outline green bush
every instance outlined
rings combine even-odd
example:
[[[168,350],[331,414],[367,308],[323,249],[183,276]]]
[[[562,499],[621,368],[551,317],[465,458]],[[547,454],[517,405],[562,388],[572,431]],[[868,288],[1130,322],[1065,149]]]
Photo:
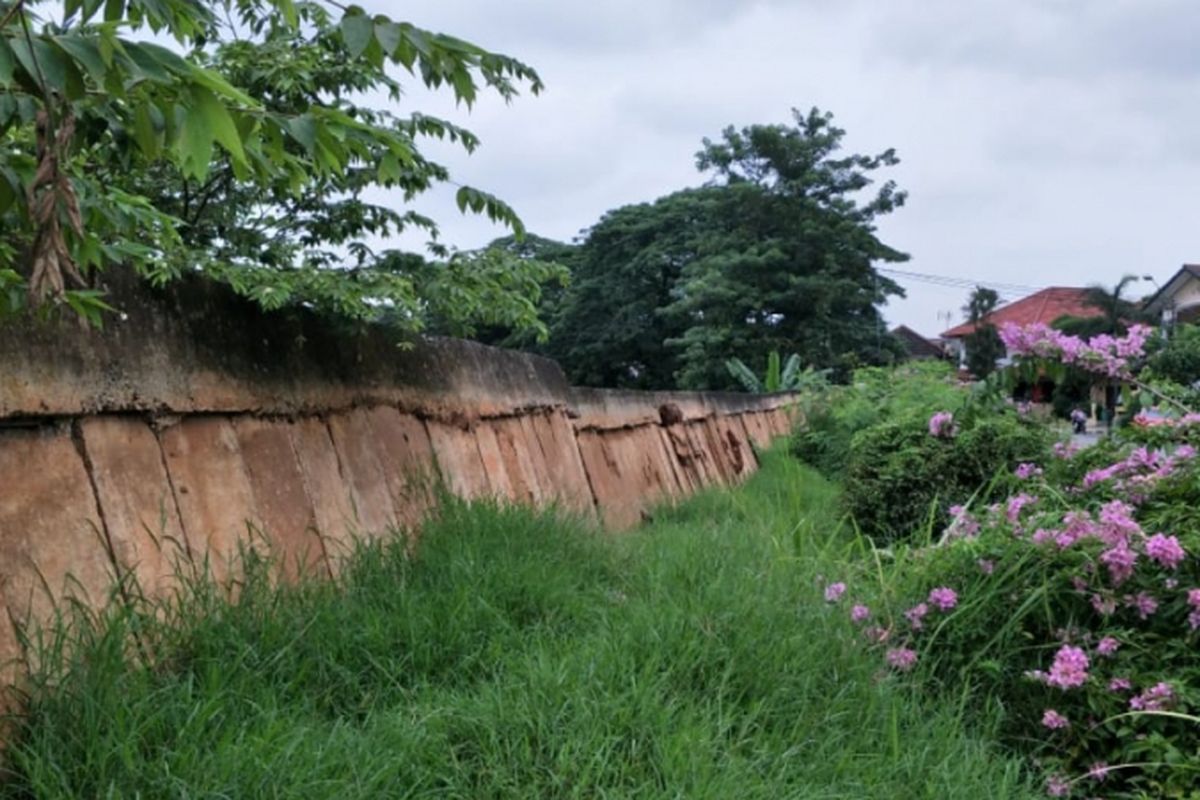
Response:
[[[835,386],[823,391],[809,393],[802,402],[806,424],[792,437],[791,452],[795,457],[815,467],[827,476],[840,477],[845,473],[852,439],[858,431],[903,415],[923,414],[927,417],[938,410],[962,406],[966,393],[957,383],[950,365],[940,362],[915,362],[892,368],[868,368],[857,370],[850,386]]]
[[[1155,377],[1162,378],[1184,386],[1191,386],[1200,380],[1200,325],[1181,325],[1175,331],[1165,346],[1152,356],[1148,364]]]
[[[1012,471],[1022,462],[1046,463],[1051,443],[1048,431],[1037,423],[1009,414],[981,417],[954,437],[931,436],[927,415],[911,415],[867,428],[854,435],[847,460],[844,504],[862,531],[881,543],[941,530],[948,522],[947,507],[966,502],[979,493],[986,495],[994,478],[1007,487]]]

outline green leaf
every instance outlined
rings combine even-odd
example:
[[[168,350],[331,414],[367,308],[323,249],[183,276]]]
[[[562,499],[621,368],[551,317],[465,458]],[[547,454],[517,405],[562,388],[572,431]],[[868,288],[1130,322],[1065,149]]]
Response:
[[[69,81],[68,74],[69,66],[73,69],[62,51],[52,46],[42,38],[35,37],[31,41],[23,39],[15,39],[11,41],[11,47],[19,63],[32,80],[39,83],[44,79],[49,88],[66,93]]]
[[[392,153],[388,153],[379,161],[378,172],[378,178],[380,182],[389,183],[399,180],[402,175],[399,159]]]
[[[156,158],[161,150],[158,134],[151,113],[151,106],[147,103],[140,103],[135,106],[134,113],[134,138],[142,152],[151,158]]]
[[[125,0],[106,0],[104,18],[108,22],[119,22],[124,19]]]
[[[211,165],[213,144],[213,133],[208,116],[196,107],[186,108],[186,117],[182,126],[177,144],[177,150],[181,163],[181,168],[184,174],[201,181],[205,179]]]
[[[402,30],[399,24],[391,21],[383,21],[375,24],[375,36],[384,52],[391,59],[399,46],[402,36]]]
[[[359,11],[358,13],[349,13],[343,17],[340,27],[343,39],[351,56],[356,59],[366,50],[373,37],[375,28],[374,23],[371,18]]]
[[[194,106],[200,113],[206,114],[214,139],[236,160],[245,163],[245,156],[242,141],[235,124],[228,110],[216,97],[212,92],[202,88],[194,88],[192,94]]]
[[[292,0],[277,0],[277,5],[284,17],[285,22],[288,27],[294,29],[299,26],[299,18],[295,4]]]
[[[12,83],[13,77],[13,73],[15,66],[14,55],[9,45],[6,37],[0,36],[0,85],[7,85]]]
[[[103,85],[107,76],[108,70],[102,57],[96,39],[73,35],[65,35],[56,38],[55,43],[72,58],[82,66],[97,84]]]
[[[304,114],[284,121],[284,126],[290,135],[310,153],[314,151],[316,145],[317,133],[315,121],[310,115]]]

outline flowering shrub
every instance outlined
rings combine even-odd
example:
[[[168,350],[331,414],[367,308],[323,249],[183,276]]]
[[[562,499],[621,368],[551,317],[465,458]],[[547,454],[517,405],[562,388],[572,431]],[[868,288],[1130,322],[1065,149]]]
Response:
[[[978,418],[958,426],[949,415],[928,417],[914,415],[867,428],[854,436],[847,461],[844,504],[860,528],[878,542],[931,535],[951,523],[946,507],[952,504],[962,504],[987,492],[999,472],[1014,480],[1013,473],[1021,464],[1042,464],[1050,458],[1050,436],[1040,424],[1010,412]],[[947,435],[958,427],[956,435]]]
[[[1125,796],[1186,797],[1200,777],[1200,694],[1200,525],[1165,526],[1185,510],[1200,508],[1200,460],[1185,446],[1166,453],[1142,448],[1107,454],[1115,460],[1104,467],[1092,462],[1073,472],[1074,483],[1054,483],[1044,474],[1017,479],[1023,491],[1002,502],[955,507],[941,546],[897,551],[895,574],[900,578],[871,592],[866,577],[850,581],[845,593],[863,608],[870,592],[872,627],[859,628],[863,647],[878,651],[883,669],[958,693],[968,687],[984,708],[995,697],[1007,711],[1004,735],[1011,746],[1026,749],[1044,774],[1047,794],[1062,797]]]
[[[1000,328],[999,334],[1010,356],[1049,359],[1112,378],[1125,378],[1131,375],[1131,363],[1144,355],[1146,343],[1150,337],[1151,329],[1144,325],[1133,325],[1124,337],[1114,337],[1105,333],[1087,340],[1066,334],[1041,323],[1023,326],[1007,323]]]

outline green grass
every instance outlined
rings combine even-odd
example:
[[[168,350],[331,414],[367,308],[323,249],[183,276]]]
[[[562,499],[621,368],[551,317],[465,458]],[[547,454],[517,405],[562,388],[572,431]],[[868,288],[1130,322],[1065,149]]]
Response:
[[[254,570],[236,605],[203,588],[166,618],[150,609],[114,615],[98,634],[78,633],[73,655],[42,675],[9,758],[0,797],[417,798],[1007,798],[1032,796],[1017,762],[998,753],[980,729],[968,734],[952,705],[919,699],[858,650],[843,619],[822,603],[816,577],[859,555],[855,540],[838,524],[835,490],[811,470],[775,453],[764,470],[740,491],[705,494],[628,535],[602,535],[579,523],[524,511],[450,505],[426,530],[414,559],[398,545],[365,547],[339,581],[274,588]],[[139,666],[134,636],[153,656],[151,667]]]

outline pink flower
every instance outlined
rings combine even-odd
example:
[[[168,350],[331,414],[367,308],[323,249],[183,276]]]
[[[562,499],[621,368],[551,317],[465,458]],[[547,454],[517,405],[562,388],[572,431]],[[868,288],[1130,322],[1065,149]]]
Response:
[[[1043,716],[1042,721],[1043,726],[1049,729],[1054,730],[1064,729],[1070,726],[1069,720],[1054,709],[1046,709]]]
[[[1089,778],[1098,782],[1104,781],[1111,769],[1105,762],[1095,762],[1090,767],[1086,775]]]
[[[1130,707],[1135,710],[1154,711],[1164,710],[1174,698],[1173,688],[1165,682],[1161,682],[1130,699]]]
[[[1112,583],[1116,586],[1120,585],[1131,576],[1138,557],[1137,553],[1129,548],[1128,544],[1123,539],[1113,547],[1101,553],[1099,559],[1107,567]]]
[[[1073,457],[1078,451],[1078,447],[1071,443],[1056,442],[1053,447],[1053,455],[1057,458],[1065,460]]]
[[[905,612],[904,615],[914,630],[919,630],[923,629],[923,619],[928,614],[929,608],[927,604],[922,602]]]
[[[960,505],[950,506],[948,511],[952,519],[946,531],[946,536],[950,538],[972,538],[977,535],[980,528],[980,523],[966,508]]]
[[[918,658],[917,653],[909,648],[900,647],[889,649],[886,654],[886,662],[893,668],[901,672],[907,672],[914,666]]]
[[[863,634],[866,638],[877,643],[882,643],[890,637],[890,630],[881,626],[872,626],[864,629]]]
[[[976,562],[979,569],[984,575],[989,575],[993,574],[995,567],[995,561],[990,559],[981,559]]]
[[[957,428],[954,424],[953,414],[948,411],[943,411],[933,414],[928,423],[928,428],[930,435],[940,438],[951,438],[957,434]]]
[[[937,587],[930,592],[928,599],[929,603],[936,607],[943,612],[951,610],[956,607],[958,600],[956,593],[953,589],[946,587]]]
[[[1008,521],[1013,524],[1017,523],[1022,511],[1025,506],[1036,504],[1038,502],[1038,498],[1025,493],[1021,493],[1009,499],[1007,504],[1005,513]]]
[[[1046,791],[1049,796],[1054,797],[1065,797],[1069,795],[1071,790],[1069,781],[1062,776],[1056,775],[1052,775],[1046,779]]]
[[[1193,609],[1189,614],[1188,619],[1188,623],[1191,630],[1195,630],[1200,627],[1200,609]]]
[[[1160,533],[1149,538],[1146,542],[1144,548],[1147,557],[1167,568],[1173,570],[1186,558],[1186,554],[1175,536],[1166,536]]]
[[[1088,678],[1089,659],[1083,649],[1070,645],[1064,645],[1056,652],[1054,660],[1046,680],[1048,684],[1065,690],[1081,686]]]
[[[1093,594],[1090,600],[1091,604],[1097,613],[1103,616],[1109,616],[1116,612],[1116,600],[1097,594]]]
[[[1120,646],[1120,642],[1115,637],[1107,636],[1100,640],[1096,647],[1097,653],[1103,656],[1111,656],[1116,653]]]
[[[850,614],[851,620],[856,623],[860,623],[869,618],[871,612],[867,606],[861,604],[857,604],[852,607]]]
[[[840,600],[846,590],[846,585],[841,582],[835,582],[825,588],[824,595],[826,602],[835,603]]]
[[[1187,601],[1190,606],[1200,609],[1200,588],[1196,588],[1188,590],[1188,597]]]
[[[1126,678],[1121,678],[1119,677],[1111,679],[1108,685],[1108,690],[1113,693],[1132,690],[1132,683]]]
[[[1158,607],[1158,602],[1154,597],[1143,591],[1134,596],[1126,596],[1124,599],[1126,605],[1131,608],[1137,610],[1140,619],[1144,620],[1155,613]]]
[[[1034,463],[1020,463],[1014,472],[1018,479],[1024,480],[1039,476],[1043,474],[1043,470]]]

